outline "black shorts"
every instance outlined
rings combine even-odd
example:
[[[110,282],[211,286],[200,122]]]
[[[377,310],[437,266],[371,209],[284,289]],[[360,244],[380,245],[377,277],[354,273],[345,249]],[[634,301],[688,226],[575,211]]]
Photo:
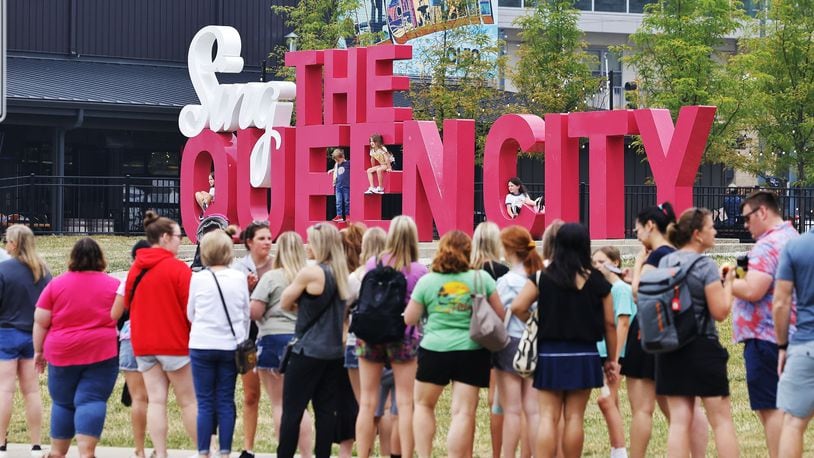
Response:
[[[730,396],[727,371],[728,352],[720,344],[717,337],[698,336],[690,343],[675,351],[656,355],[656,394],[671,396],[692,396],[707,397]]]
[[[491,359],[491,353],[485,349],[461,351],[437,352],[419,347],[416,380],[427,383],[444,386],[451,381],[455,381],[482,388],[489,387]]]
[[[621,374],[631,378],[655,380],[655,356],[644,351],[641,344],[638,321],[634,319],[631,323],[628,333],[625,349],[625,354],[621,361]]]

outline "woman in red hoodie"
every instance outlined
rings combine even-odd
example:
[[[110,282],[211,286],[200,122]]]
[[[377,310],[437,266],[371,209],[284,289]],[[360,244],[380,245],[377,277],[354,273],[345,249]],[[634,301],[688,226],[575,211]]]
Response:
[[[188,345],[190,329],[186,314],[186,310],[191,274],[190,268],[176,257],[182,236],[179,225],[169,218],[158,216],[154,211],[147,211],[144,221],[146,237],[152,246],[138,251],[135,261],[128,274],[125,290],[125,304],[130,309],[131,323],[131,341],[139,370],[143,376],[148,394],[147,424],[154,447],[156,458],[165,458],[167,454],[167,401],[168,387],[171,382],[181,411],[184,427],[193,444],[196,443],[196,422],[197,406],[193,387]]]

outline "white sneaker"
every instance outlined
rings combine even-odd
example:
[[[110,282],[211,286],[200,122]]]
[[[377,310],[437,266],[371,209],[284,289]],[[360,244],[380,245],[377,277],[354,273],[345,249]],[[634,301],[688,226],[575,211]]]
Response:
[[[375,193],[377,188],[373,187],[369,187],[364,193],[365,195],[369,195]]]
[[[376,194],[384,194],[384,188],[382,187],[378,187],[373,190],[373,192]]]
[[[33,445],[29,455],[33,458],[43,458],[45,455],[40,445]]]

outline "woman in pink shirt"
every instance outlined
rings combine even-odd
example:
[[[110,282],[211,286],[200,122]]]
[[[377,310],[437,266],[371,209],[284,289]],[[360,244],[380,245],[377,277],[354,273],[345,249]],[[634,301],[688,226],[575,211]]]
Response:
[[[83,238],[76,243],[72,250],[67,272],[54,279],[44,290],[37,303],[33,338],[36,366],[42,372],[48,364],[48,389],[52,399],[51,422],[51,457],[64,457],[67,453],[72,439],[76,435],[80,458],[93,457],[104,426],[107,402],[116,381],[118,370],[116,322],[111,318],[109,308],[114,299],[120,281],[104,273],[106,261],[98,244],[92,238]]]

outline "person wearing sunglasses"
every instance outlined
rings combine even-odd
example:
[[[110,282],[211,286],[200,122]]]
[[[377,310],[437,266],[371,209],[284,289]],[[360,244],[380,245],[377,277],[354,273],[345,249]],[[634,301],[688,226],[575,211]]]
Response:
[[[176,258],[181,242],[182,235],[179,225],[169,218],[161,217],[153,211],[147,211],[144,220],[145,234],[152,247],[139,250],[127,277],[125,289],[125,307],[130,310],[131,341],[139,370],[143,376],[148,395],[147,423],[156,458],[165,458],[167,454],[167,397],[169,385],[173,385],[177,403],[181,411],[182,421],[187,435],[196,443],[196,424],[197,408],[189,355],[189,335],[191,326],[186,314],[192,271],[184,262]]]
[[[751,408],[761,420],[770,457],[777,457],[783,412],[777,409],[777,390],[779,379],[777,371],[778,354],[777,339],[772,318],[774,279],[779,263],[781,251],[788,241],[798,238],[799,234],[789,221],[784,221],[777,196],[769,191],[762,190],[751,193],[740,205],[742,223],[756,242],[748,254],[748,268],[744,277],[735,279],[731,290],[735,298],[733,308],[733,335],[736,341],[743,344],[743,352],[746,369],[746,380]],[[792,324],[791,333],[795,330]]]

